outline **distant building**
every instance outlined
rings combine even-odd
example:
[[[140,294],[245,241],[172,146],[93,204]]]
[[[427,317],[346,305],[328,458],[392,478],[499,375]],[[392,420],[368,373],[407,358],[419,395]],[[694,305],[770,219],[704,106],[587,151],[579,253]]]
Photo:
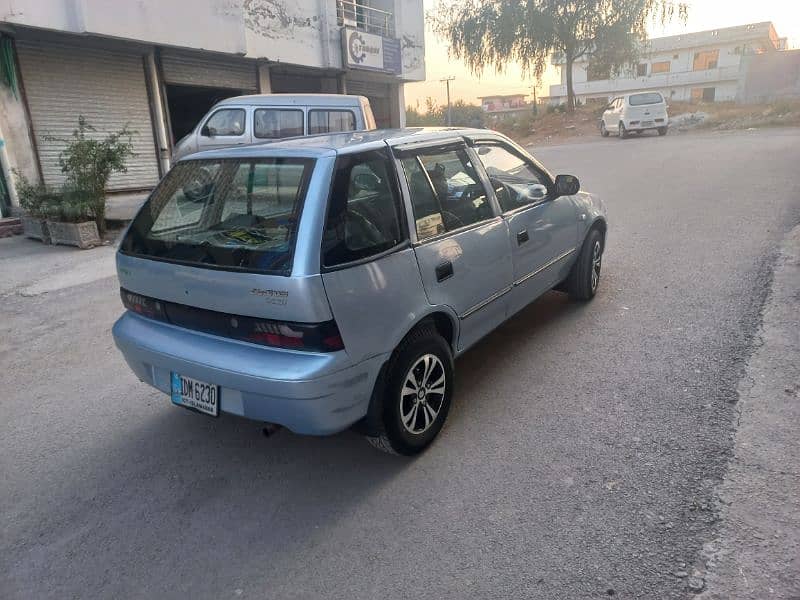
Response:
[[[496,95],[483,97],[479,97],[483,111],[490,114],[494,114],[523,111],[531,109],[531,104],[527,103],[525,94],[513,94],[509,95]]]
[[[610,97],[624,93],[653,90],[661,91],[667,99],[696,102],[731,101],[736,99],[740,76],[740,67],[743,57],[777,52],[786,48],[786,38],[779,38],[771,21],[651,39],[635,68],[615,76],[591,66],[587,57],[573,63],[573,86],[576,98],[583,102],[607,102]],[[550,104],[561,104],[567,99],[566,74],[563,58],[554,57],[553,64],[561,69],[561,83],[550,87]]]

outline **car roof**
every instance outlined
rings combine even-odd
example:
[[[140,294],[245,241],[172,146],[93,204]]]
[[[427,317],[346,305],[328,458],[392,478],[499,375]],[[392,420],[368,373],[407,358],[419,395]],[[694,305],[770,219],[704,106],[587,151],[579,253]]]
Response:
[[[345,106],[349,107],[357,106],[364,97],[356,95],[328,94],[254,94],[231,97],[220,101],[215,106],[245,105],[264,106]]]
[[[643,91],[626,93],[621,95],[622,97],[627,98],[631,97],[631,96],[644,94],[657,93],[661,95],[661,96],[663,100],[664,96],[659,90],[645,90]]]
[[[376,149],[388,145],[395,146],[418,143],[442,141],[464,136],[498,137],[497,133],[487,130],[471,128],[435,128],[415,127],[413,128],[386,129],[358,131],[290,138],[281,140],[234,147],[209,150],[190,155],[180,160],[193,159],[244,158],[279,156],[286,157],[318,157],[352,153]]]

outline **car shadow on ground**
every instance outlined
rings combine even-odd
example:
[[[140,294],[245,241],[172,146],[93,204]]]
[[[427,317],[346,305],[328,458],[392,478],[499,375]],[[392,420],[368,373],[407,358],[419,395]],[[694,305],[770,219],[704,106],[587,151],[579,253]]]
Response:
[[[554,339],[549,336],[556,329],[565,324],[565,320],[575,323],[587,309],[587,304],[572,301],[565,293],[549,292],[527,306],[458,358],[456,365],[456,398],[448,419],[448,427],[454,427],[463,419],[470,419],[470,403],[475,400],[491,402],[497,392],[492,381],[501,378],[518,376],[517,368],[529,370],[533,365],[519,364],[520,357],[529,355],[530,346],[545,344]]]

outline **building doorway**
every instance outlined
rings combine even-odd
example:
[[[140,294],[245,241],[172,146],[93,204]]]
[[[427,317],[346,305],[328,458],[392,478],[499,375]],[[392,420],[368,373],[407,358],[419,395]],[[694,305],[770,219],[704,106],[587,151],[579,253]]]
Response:
[[[218,88],[183,85],[166,84],[166,94],[172,138],[172,143],[174,144],[193,130],[200,120],[215,103],[227,98],[249,93],[249,91],[227,88]]]

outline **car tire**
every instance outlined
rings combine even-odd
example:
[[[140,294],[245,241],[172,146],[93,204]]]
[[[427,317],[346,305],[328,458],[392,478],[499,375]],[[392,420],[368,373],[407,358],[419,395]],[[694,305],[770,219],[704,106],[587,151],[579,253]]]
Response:
[[[598,288],[604,247],[603,235],[599,229],[594,228],[588,234],[581,248],[580,253],[569,274],[566,281],[566,290],[572,299],[582,301],[591,300],[595,295]]]
[[[657,130],[659,136],[663,136],[667,134],[668,130],[668,128],[666,127],[658,127]]]
[[[609,133],[605,126],[604,122],[602,121],[601,120],[600,127],[600,132],[602,137],[608,137]]]
[[[454,370],[452,353],[449,345],[437,331],[432,323],[426,323],[411,332],[396,349],[386,367],[383,387],[378,391],[382,405],[377,430],[366,436],[370,444],[382,451],[398,455],[412,456],[425,450],[434,440],[443,426],[448,414],[454,391]]]
[[[622,122],[620,122],[618,126],[618,137],[621,139],[627,139],[628,135],[628,132]]]

